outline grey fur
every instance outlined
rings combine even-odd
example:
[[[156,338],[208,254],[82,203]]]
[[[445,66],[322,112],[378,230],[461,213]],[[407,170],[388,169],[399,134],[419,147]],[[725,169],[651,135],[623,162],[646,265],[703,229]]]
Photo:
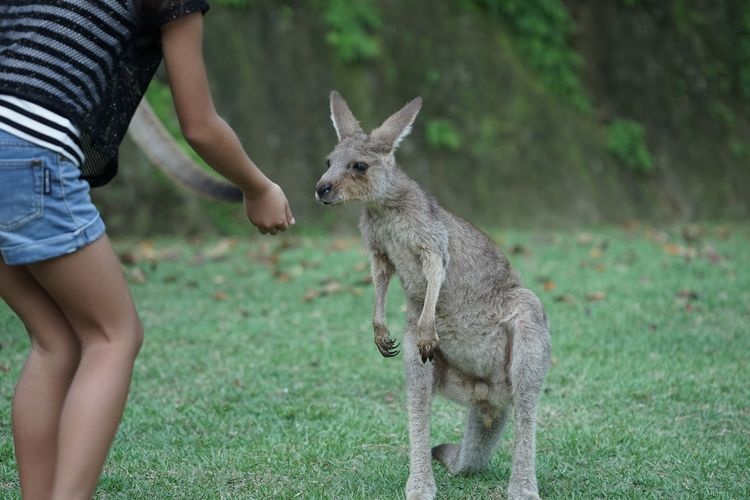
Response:
[[[407,296],[407,322],[403,343],[407,389],[410,447],[410,472],[406,487],[407,499],[432,499],[436,492],[431,461],[435,457],[453,473],[473,473],[486,468],[497,445],[511,405],[514,410],[515,437],[512,469],[508,489],[508,499],[538,499],[535,465],[535,430],[537,402],[550,361],[551,344],[548,322],[538,297],[520,284],[519,276],[489,237],[468,222],[445,210],[397,166],[393,153],[409,131],[421,106],[421,98],[410,102],[367,136],[342,98],[336,91],[331,93],[331,117],[340,141],[328,157],[329,167],[316,186],[316,198],[326,205],[358,200],[365,204],[359,227],[371,256],[371,268],[375,291],[373,323],[375,342],[382,356],[395,356],[397,344],[392,340],[385,323],[385,299],[390,277],[396,272]],[[436,391],[468,407],[466,430],[460,444],[441,444],[430,451],[430,413],[432,397]]]

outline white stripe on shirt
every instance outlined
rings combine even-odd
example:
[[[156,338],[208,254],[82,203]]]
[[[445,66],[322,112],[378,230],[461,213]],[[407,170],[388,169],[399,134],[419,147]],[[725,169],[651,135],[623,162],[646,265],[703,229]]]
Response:
[[[21,138],[45,148],[55,151],[65,156],[79,166],[83,163],[85,156],[79,145],[80,131],[67,119],[43,107],[31,102],[11,96],[0,94],[0,128]],[[53,122],[58,128],[47,126],[44,121]],[[13,106],[22,110],[23,114],[12,109],[8,106]],[[29,129],[32,133],[26,132],[22,129]]]

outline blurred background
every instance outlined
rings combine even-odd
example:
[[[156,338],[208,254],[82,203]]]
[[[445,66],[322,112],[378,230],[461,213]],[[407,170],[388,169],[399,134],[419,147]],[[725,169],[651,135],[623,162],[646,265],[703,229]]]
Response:
[[[425,102],[414,128],[397,155],[401,167],[439,198],[445,207],[481,225],[512,227],[571,227],[641,220],[656,224],[745,218],[750,209],[750,2],[744,0],[388,0],[213,0],[206,18],[205,56],[217,109],[238,133],[253,160],[287,191],[299,228],[353,229],[358,207],[325,209],[314,202],[313,187],[336,140],[329,118],[328,94],[339,89],[366,130],[374,128],[411,98],[421,95]],[[113,236],[210,233],[227,234],[247,226],[237,205],[208,201],[166,179],[128,139],[121,148],[119,176],[110,184],[93,194]],[[167,126],[178,136],[169,91],[161,71],[149,90],[147,98]]]

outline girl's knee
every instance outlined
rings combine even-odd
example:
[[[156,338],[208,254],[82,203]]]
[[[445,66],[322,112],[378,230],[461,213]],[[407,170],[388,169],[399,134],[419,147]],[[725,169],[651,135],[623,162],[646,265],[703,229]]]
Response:
[[[125,348],[130,355],[135,358],[141,349],[144,339],[144,329],[141,320],[136,314],[132,321],[132,324],[123,332],[119,336],[120,342],[124,344]]]
[[[142,345],[144,337],[144,330],[141,321],[135,313],[133,316],[113,324],[101,324],[88,328],[83,332],[79,332],[84,352],[92,348],[96,350],[103,349],[119,357],[126,356],[134,359],[137,355]]]
[[[124,353],[126,353],[134,359],[141,349],[144,339],[144,329],[139,317],[136,314],[127,326],[121,326],[119,330],[115,333],[107,336],[114,341],[113,344]]]

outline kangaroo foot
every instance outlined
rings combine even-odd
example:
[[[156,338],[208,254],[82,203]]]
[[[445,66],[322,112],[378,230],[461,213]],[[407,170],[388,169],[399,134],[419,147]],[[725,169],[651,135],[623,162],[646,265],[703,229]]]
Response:
[[[432,448],[432,457],[440,462],[453,474],[457,473],[457,466],[460,448],[460,446],[456,444],[451,444],[445,443]]]

